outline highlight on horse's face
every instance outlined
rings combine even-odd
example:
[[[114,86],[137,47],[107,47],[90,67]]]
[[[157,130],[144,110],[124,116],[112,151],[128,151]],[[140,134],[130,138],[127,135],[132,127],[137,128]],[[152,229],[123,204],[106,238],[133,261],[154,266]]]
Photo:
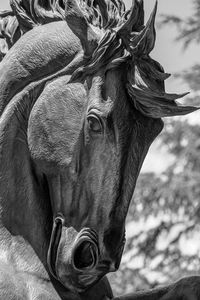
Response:
[[[54,221],[48,256],[49,266],[53,275],[61,281],[65,286],[83,291],[105,274],[118,268],[122,254],[125,238],[124,222],[128,207],[139,171],[141,165],[150,144],[162,127],[161,121],[145,118],[131,106],[128,99],[123,78],[123,67],[117,70],[105,72],[103,70],[92,76],[87,77],[84,84],[76,83],[68,83],[68,78],[62,77],[48,84],[45,90],[40,96],[32,109],[29,121],[28,134],[29,148],[38,173],[47,179]]]

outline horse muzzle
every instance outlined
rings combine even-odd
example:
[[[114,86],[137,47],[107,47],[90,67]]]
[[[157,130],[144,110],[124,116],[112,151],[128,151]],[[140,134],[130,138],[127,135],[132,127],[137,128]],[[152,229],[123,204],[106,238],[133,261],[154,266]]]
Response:
[[[51,237],[48,253],[48,266],[51,274],[58,280],[67,288],[74,291],[75,290],[78,292],[82,292],[88,288],[92,285],[101,277],[106,273],[104,272],[97,272],[99,261],[100,254],[99,252],[98,241],[96,233],[92,230],[88,228],[82,229],[79,233],[72,227],[68,228],[64,226],[64,219],[60,217],[56,217],[54,221]]]

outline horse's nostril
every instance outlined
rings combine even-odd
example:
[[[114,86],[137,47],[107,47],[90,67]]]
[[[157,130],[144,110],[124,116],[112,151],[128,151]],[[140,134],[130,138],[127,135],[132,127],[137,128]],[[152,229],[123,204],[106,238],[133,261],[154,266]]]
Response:
[[[97,262],[97,248],[95,244],[87,240],[88,241],[82,241],[76,248],[74,252],[73,260],[74,260],[73,262],[76,269],[81,270],[88,268],[90,269],[94,268]]]

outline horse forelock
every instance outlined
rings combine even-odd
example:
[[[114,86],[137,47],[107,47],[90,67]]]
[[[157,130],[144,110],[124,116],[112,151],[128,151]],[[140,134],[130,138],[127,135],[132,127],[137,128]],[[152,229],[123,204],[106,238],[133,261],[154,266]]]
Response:
[[[165,92],[165,86],[164,81],[171,75],[165,72],[161,65],[150,57],[150,53],[153,49],[155,45],[156,34],[155,29],[155,20],[157,9],[157,2],[147,23],[144,26],[144,13],[142,0],[135,0],[131,9],[128,13],[123,15],[120,25],[114,28],[111,27],[106,30],[96,49],[86,64],[75,71],[72,76],[72,80],[80,79],[84,80],[86,76],[94,74],[101,68],[105,68],[105,72],[110,69],[116,68],[123,63],[127,74],[127,91],[134,107],[147,117],[160,118],[168,116],[183,115],[194,111],[199,108],[180,105],[175,100],[184,96],[188,93],[180,94],[169,94]]]

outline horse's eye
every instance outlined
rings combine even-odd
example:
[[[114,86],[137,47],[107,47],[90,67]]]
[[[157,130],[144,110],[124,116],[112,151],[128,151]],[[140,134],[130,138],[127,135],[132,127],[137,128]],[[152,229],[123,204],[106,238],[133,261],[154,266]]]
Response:
[[[87,117],[88,125],[90,130],[95,133],[102,133],[103,129],[102,128],[102,124],[100,120],[97,116],[93,115],[91,115]]]

